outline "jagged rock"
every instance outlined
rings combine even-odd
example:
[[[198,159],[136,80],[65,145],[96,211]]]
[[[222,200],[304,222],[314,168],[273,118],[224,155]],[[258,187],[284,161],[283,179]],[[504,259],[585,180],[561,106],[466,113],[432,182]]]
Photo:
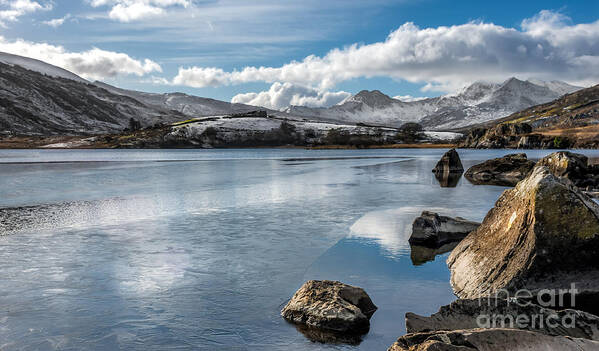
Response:
[[[453,250],[448,259],[451,275],[451,284],[456,294],[462,298],[472,298],[486,296],[504,288],[510,290],[524,288],[534,291],[545,289],[569,288],[573,282],[582,289],[597,291],[599,283],[599,259],[599,206],[570,182],[556,177],[545,167],[534,167],[530,175],[511,189],[505,191],[497,201],[494,208],[489,211],[480,227],[471,233]]]
[[[544,307],[530,301],[518,300],[507,300],[503,298],[490,297],[477,299],[460,299],[440,308],[438,312],[428,317],[420,316],[413,313],[406,313],[406,329],[408,333],[447,330],[453,330],[483,328],[510,328],[528,330],[550,335],[557,335],[588,339],[599,340],[599,317],[582,311],[570,309],[556,310]]]
[[[545,166],[556,176],[562,178],[567,178],[579,187],[584,187],[595,184],[591,174],[591,169],[588,165],[588,159],[585,155],[563,151],[550,154],[539,160],[537,164],[539,166]]]
[[[474,184],[481,185],[494,185],[513,186],[518,182],[526,177],[526,176],[535,165],[535,162],[528,160],[525,153],[512,154],[499,158],[492,159],[473,166],[468,169],[464,175],[468,180]]]
[[[440,216],[439,214],[427,211],[423,211],[421,215],[415,219],[412,225],[412,234],[409,240],[410,244],[433,247],[438,247],[446,243],[460,241],[479,226],[481,223],[466,220],[466,219],[459,217],[454,218],[445,216]]]
[[[503,123],[489,129],[476,128],[472,129],[460,147],[479,148],[487,148],[491,149],[502,148],[512,145],[516,145],[521,139],[520,135],[531,133],[532,131],[532,126],[526,123]]]
[[[319,341],[342,340],[347,334],[359,336],[368,332],[370,325],[369,320],[377,308],[363,289],[334,281],[324,281],[310,280],[303,285],[294,295],[281,312],[282,316],[290,322],[319,330],[311,333],[315,335],[327,335]]]
[[[399,338],[387,351],[497,351],[501,350],[520,351],[545,351],[549,350],[572,351],[594,351],[599,350],[599,342],[586,339],[574,338],[559,336],[550,336],[529,331],[513,329],[467,329],[469,330],[446,331],[440,331],[408,334]]]
[[[542,142],[543,136],[539,134],[531,134],[529,135],[521,136],[516,147],[519,149],[536,149],[541,147],[542,146]]]
[[[445,153],[438,162],[433,170],[434,173],[459,173],[463,172],[463,167],[459,155],[455,149],[451,149]]]

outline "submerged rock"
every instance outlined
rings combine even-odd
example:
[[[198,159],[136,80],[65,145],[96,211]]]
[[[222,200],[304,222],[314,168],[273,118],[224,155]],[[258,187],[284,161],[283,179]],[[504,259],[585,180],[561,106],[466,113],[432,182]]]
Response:
[[[377,308],[363,289],[334,281],[322,281],[312,280],[305,283],[294,295],[281,312],[282,317],[291,322],[308,328],[304,330],[300,329],[309,338],[324,342],[353,340],[361,335],[368,332],[370,325],[369,320]]]
[[[545,167],[535,167],[530,175],[511,189],[505,191],[497,201],[494,208],[489,211],[480,227],[471,233],[453,250],[448,259],[451,275],[451,284],[456,294],[462,298],[472,298],[489,295],[501,289],[514,290],[525,288],[534,292],[543,289],[568,289],[573,282],[581,289],[596,291],[599,285],[599,259],[599,206],[568,181],[556,177]]]
[[[438,162],[433,170],[434,173],[441,173],[439,174],[448,173],[463,173],[463,167],[459,155],[455,149],[451,149],[444,154]]]
[[[559,335],[596,340],[599,340],[599,317],[582,311],[570,309],[556,310],[525,301],[507,300],[503,298],[492,297],[476,299],[460,299],[440,308],[438,312],[428,317],[420,316],[413,313],[406,313],[406,329],[408,333],[445,330],[454,330],[480,328],[510,328],[528,330],[555,336]]]
[[[466,219],[459,217],[454,218],[445,216],[440,216],[439,214],[427,211],[423,211],[421,215],[415,219],[412,225],[412,234],[409,240],[409,244],[432,247],[438,247],[444,244],[461,240],[478,227],[481,223],[466,220]]]
[[[491,185],[514,186],[518,182],[525,178],[535,165],[533,161],[528,160],[525,153],[512,154],[499,158],[492,159],[473,166],[468,169],[464,175],[468,180],[474,184],[481,185]]]
[[[599,342],[586,339],[557,336],[551,336],[540,333],[515,329],[466,329],[468,330],[445,331],[438,331],[408,334],[399,338],[387,351],[487,351],[506,350],[515,351],[519,350],[534,351],[559,350],[564,351],[599,350]]]

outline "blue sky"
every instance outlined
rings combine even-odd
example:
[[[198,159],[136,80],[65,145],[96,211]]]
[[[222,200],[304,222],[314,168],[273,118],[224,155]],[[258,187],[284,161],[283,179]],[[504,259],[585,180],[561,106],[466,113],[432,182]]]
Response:
[[[89,79],[99,79],[121,87],[157,92],[179,91],[223,100],[257,104],[278,108],[291,104],[327,106],[363,89],[378,89],[391,96],[434,96],[454,91],[474,80],[501,81],[513,75],[523,78],[558,79],[581,85],[597,84],[599,75],[599,44],[599,1],[505,1],[501,2],[412,0],[335,1],[309,0],[299,1],[173,0],[76,0],[68,1],[0,0],[0,50],[37,58],[73,71]]]

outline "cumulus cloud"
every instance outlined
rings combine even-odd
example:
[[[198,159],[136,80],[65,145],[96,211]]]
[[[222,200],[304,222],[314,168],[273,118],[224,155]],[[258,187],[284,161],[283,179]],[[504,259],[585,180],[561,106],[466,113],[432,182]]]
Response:
[[[148,59],[140,60],[132,58],[125,53],[121,53],[103,50],[96,48],[82,52],[70,52],[61,46],[56,46],[45,43],[35,43],[22,40],[10,41],[0,36],[0,51],[33,58],[61,67],[77,74],[87,79],[102,79],[114,77],[118,75],[134,75],[141,76],[153,72],[162,72],[160,65],[155,62]]]
[[[437,91],[450,92],[482,78],[489,81],[503,81],[506,77],[515,76],[526,78],[532,76],[548,80],[557,79],[580,85],[588,85],[599,81],[599,21],[583,24],[571,24],[567,17],[559,13],[543,10],[533,18],[525,19],[519,28],[509,28],[490,23],[478,22],[432,28],[421,28],[410,22],[404,24],[390,34],[384,41],[363,45],[356,44],[343,48],[333,49],[324,56],[309,56],[300,61],[294,61],[278,67],[249,67],[228,72],[216,67],[181,67],[172,82],[178,85],[201,87],[238,84],[250,82],[286,82],[306,86],[314,86],[322,90],[330,89],[340,82],[361,77],[389,77],[417,83],[425,83],[424,91]]]
[[[315,107],[327,107],[337,104],[352,95],[348,92],[340,91],[336,92],[322,91],[315,88],[288,83],[275,82],[271,86],[269,90],[256,93],[252,93],[239,94],[233,97],[231,102],[236,103],[241,103],[269,108],[278,110],[283,109],[291,105]]]
[[[49,3],[43,5],[36,1],[26,0],[0,0],[0,26],[6,26],[6,22],[13,22],[18,21],[18,18],[29,13],[31,13],[42,10],[51,10],[53,6]]]
[[[111,19],[122,22],[128,22],[151,18],[165,14],[165,9],[173,6],[188,7],[192,4],[192,0],[92,0],[90,4],[94,7],[110,6],[111,8],[108,14]]]
[[[59,18],[53,19],[41,22],[44,24],[55,28],[62,26],[66,20],[70,18],[71,16],[72,15],[68,14],[61,18]]]
[[[409,95],[397,95],[399,96],[394,96],[393,99],[399,100],[405,102],[411,102],[424,100],[429,98],[427,97],[416,97]]]

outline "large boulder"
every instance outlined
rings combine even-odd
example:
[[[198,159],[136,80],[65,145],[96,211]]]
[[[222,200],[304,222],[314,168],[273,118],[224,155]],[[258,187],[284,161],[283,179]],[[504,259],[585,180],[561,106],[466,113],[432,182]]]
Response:
[[[377,308],[363,289],[334,281],[324,281],[310,280],[303,285],[294,295],[281,312],[282,316],[290,322],[316,330],[318,332],[311,331],[309,335],[326,335],[318,338],[319,341],[326,341],[330,336],[333,340],[335,335],[342,337],[347,334],[354,335],[361,335],[368,332],[370,325],[369,320]],[[333,337],[326,333],[333,333]]]
[[[408,334],[399,338],[387,351],[497,351],[501,350],[520,351],[546,351],[550,350],[571,351],[599,351],[599,342],[586,339],[557,336],[551,336],[540,333],[515,329],[469,329],[467,330],[445,331],[438,331]]]
[[[422,316],[412,313],[406,313],[406,329],[408,333],[445,330],[454,330],[480,328],[513,328],[534,331],[549,335],[558,335],[589,339],[599,340],[599,317],[582,311],[570,309],[552,309],[529,301],[490,297],[477,299],[459,299],[446,306],[442,306],[438,312],[428,317]]]
[[[437,174],[450,173],[463,173],[463,167],[459,155],[455,149],[451,149],[445,153],[438,162],[433,170],[433,172]]]
[[[461,240],[478,227],[481,223],[466,220],[466,219],[459,217],[454,218],[440,215],[429,211],[423,211],[421,215],[415,219],[412,225],[412,234],[409,240],[409,244],[432,247],[438,247],[444,244]]]
[[[555,176],[568,179],[573,182],[576,186],[584,188],[588,187],[595,188],[599,180],[594,173],[596,172],[595,167],[588,165],[588,159],[585,155],[564,151],[559,151],[551,154],[539,160],[537,165],[547,167]]]
[[[575,282],[579,289],[598,290],[599,278],[599,206],[570,182],[555,176],[545,167],[535,167],[530,175],[511,189],[506,190],[486,216],[482,224],[465,238],[452,252],[447,260],[451,273],[451,284],[456,294],[462,298],[473,298],[490,295],[501,289],[511,291],[523,288],[533,291],[544,289],[567,289]]]
[[[528,160],[525,153],[507,155],[503,157],[489,160],[471,167],[465,172],[464,176],[471,182],[478,185],[492,185],[513,186],[518,182],[525,178],[535,165],[535,162]]]

